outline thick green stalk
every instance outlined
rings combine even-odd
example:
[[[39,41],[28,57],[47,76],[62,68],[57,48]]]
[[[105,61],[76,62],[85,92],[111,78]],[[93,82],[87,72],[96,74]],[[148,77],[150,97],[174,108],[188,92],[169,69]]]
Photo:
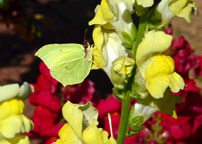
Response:
[[[135,76],[136,66],[134,66],[131,77],[130,77],[128,82],[126,88],[125,94],[122,102],[121,117],[119,128],[117,143],[120,144],[124,144],[125,136],[126,136],[126,132],[128,128],[128,120],[129,112],[130,100],[131,100],[130,96],[130,92],[133,80],[134,74]]]
[[[133,68],[131,76],[128,81],[127,85],[126,85],[124,93],[125,93],[124,96],[122,103],[121,116],[119,128],[117,143],[120,144],[124,144],[126,133],[128,128],[128,124],[129,108],[131,100],[130,96],[130,92],[132,88],[132,85],[136,71],[136,64]],[[143,37],[146,29],[147,11],[147,9],[145,13],[145,14],[140,17],[140,19],[138,31],[136,41],[134,47],[133,45],[134,55],[134,59],[136,59],[136,50],[138,46],[142,40]]]

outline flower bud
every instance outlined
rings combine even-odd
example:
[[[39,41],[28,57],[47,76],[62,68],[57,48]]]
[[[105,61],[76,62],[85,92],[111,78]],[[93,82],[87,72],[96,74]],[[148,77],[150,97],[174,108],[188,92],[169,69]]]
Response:
[[[111,69],[111,80],[114,85],[114,87],[118,88],[119,89],[123,89],[126,82],[127,82],[127,78],[130,76],[133,66],[135,63],[133,59],[132,58],[124,57],[120,57],[118,58],[114,61],[113,61]]]

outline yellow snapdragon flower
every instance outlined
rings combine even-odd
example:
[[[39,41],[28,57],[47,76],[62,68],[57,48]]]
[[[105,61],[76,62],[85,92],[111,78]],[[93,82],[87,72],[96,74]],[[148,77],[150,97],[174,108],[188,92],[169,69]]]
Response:
[[[24,104],[22,100],[15,99],[11,99],[0,103],[0,109],[1,113],[0,118],[0,133],[3,137],[7,138],[11,138],[15,137],[16,134],[21,133],[29,132],[32,129],[33,125],[32,121],[27,118],[23,113],[24,109]]]
[[[172,37],[160,31],[156,32],[157,31],[151,31],[147,33],[146,32],[145,36],[140,44],[137,49],[136,57],[137,67],[145,81],[146,87],[152,97],[156,99],[162,98],[164,97],[164,93],[169,86],[172,92],[178,92],[179,90],[184,88],[184,82],[181,76],[174,71],[174,63],[173,59],[169,56],[167,56],[163,55],[163,52],[167,50],[170,46],[171,45]]]
[[[110,70],[111,68],[112,62],[117,58],[121,56],[127,56],[125,49],[122,45],[123,40],[122,33],[123,32],[130,33],[131,27],[133,23],[132,22],[131,14],[132,8],[134,2],[132,1],[124,0],[126,1],[116,0],[102,0],[100,5],[97,6],[96,10],[96,14],[94,18],[89,22],[89,25],[95,25],[93,33],[94,46],[93,53],[93,58],[94,64],[92,65],[92,69],[94,69],[103,68],[106,73],[107,73],[110,78],[111,76]],[[123,17],[124,14],[124,19]]]
[[[23,99],[27,97],[30,93],[32,88],[30,87],[28,83],[24,83],[20,88],[18,84],[12,84],[0,87],[1,96],[0,101],[0,112],[1,110],[0,119],[0,143],[5,144],[29,144],[29,140],[28,137],[18,134],[28,132],[33,128],[33,124],[31,120],[30,120],[23,114],[24,110],[24,104],[22,100],[20,99]]]
[[[193,4],[192,0],[161,0],[161,1],[158,6],[157,9],[157,11],[161,14],[162,20],[161,26],[163,26],[169,23],[174,16],[182,17],[183,18],[188,22],[190,23],[191,21],[190,16],[193,9],[196,11],[196,7],[194,3]]]
[[[59,134],[60,139],[59,139],[53,144],[116,144],[116,143],[115,139],[111,137],[111,138],[108,139],[108,133],[101,128],[97,128],[98,122],[97,120],[98,114],[95,108],[89,103],[85,105],[72,104],[69,100],[63,107],[62,110],[63,115],[65,119],[68,123],[66,124],[60,129]]]

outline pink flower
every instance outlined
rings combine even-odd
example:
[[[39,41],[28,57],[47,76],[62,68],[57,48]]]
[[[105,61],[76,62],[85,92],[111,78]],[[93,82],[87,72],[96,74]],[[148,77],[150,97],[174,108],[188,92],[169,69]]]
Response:
[[[166,34],[172,35],[173,33],[173,31],[171,27],[168,28],[163,30]]]

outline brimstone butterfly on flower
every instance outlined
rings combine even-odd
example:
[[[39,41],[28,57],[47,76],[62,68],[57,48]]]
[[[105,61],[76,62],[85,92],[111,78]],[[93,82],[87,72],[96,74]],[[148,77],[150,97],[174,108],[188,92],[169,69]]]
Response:
[[[44,46],[37,51],[35,55],[42,59],[47,66],[50,70],[51,75],[57,80],[64,85],[64,86],[69,85],[80,83],[87,77],[91,69],[92,61],[91,49],[90,46],[86,49],[88,50],[86,52],[85,49],[82,45],[78,44],[50,44]]]

